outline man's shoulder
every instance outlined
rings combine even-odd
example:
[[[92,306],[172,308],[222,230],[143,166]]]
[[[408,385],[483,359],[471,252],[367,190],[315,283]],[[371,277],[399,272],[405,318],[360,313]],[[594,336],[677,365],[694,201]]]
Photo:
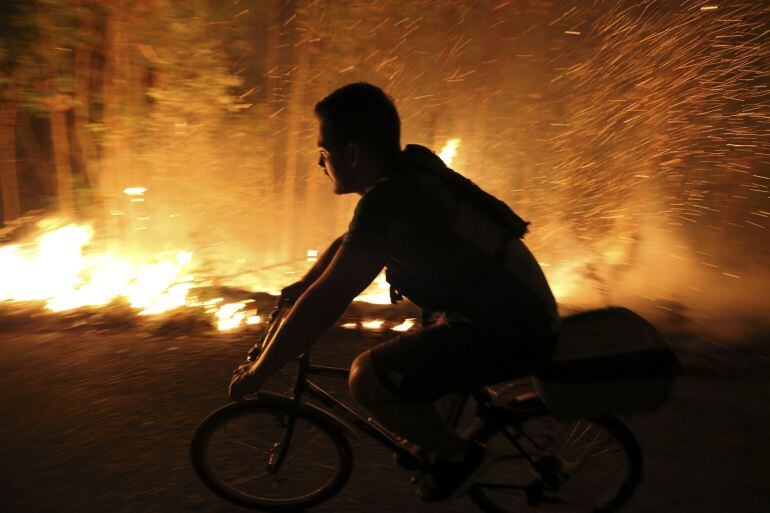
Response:
[[[390,203],[396,203],[402,200],[405,195],[409,195],[414,189],[413,184],[413,178],[409,176],[409,173],[402,172],[394,173],[382,178],[368,191],[363,195],[359,202],[359,205],[363,204],[386,205]]]

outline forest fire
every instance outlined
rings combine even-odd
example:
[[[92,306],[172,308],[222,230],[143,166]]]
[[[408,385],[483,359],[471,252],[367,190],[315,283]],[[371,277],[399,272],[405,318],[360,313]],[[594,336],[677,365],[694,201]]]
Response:
[[[29,243],[7,245],[0,248],[0,300],[24,301],[43,300],[50,311],[59,312],[86,306],[105,305],[121,296],[142,315],[159,314],[187,304],[189,291],[194,285],[194,277],[187,272],[193,255],[189,251],[180,251],[173,254],[159,255],[144,261],[132,259],[129,255],[110,251],[91,253],[85,251],[94,236],[93,228],[86,224],[68,224],[62,227],[46,231],[37,239]]]
[[[94,230],[91,224],[65,224],[61,220],[51,219],[39,223],[44,233],[28,243],[0,246],[0,301],[44,301],[46,309],[53,312],[62,312],[79,308],[103,306],[122,298],[140,315],[158,315],[183,307],[200,307],[214,318],[217,330],[228,331],[249,325],[259,324],[262,320],[255,310],[248,307],[253,300],[226,302],[221,298],[201,300],[191,290],[207,282],[208,278],[197,272],[192,251],[183,250],[140,257],[119,248],[115,250],[95,251],[91,248]],[[357,300],[375,304],[387,304],[391,302],[389,286],[384,275],[380,274],[371,285]],[[440,152],[440,156],[449,166],[457,153],[461,139],[450,139]],[[148,188],[137,186],[125,187],[123,192],[132,202],[143,201]],[[360,326],[365,329],[378,330],[384,328],[385,321],[375,319],[361,322]],[[408,331],[414,324],[414,319],[407,319],[391,328],[395,331]],[[317,261],[318,250],[307,250],[307,262]]]
[[[228,302],[220,297],[203,300],[197,296],[194,289],[208,284],[211,280],[197,269],[192,251],[165,252],[149,256],[138,256],[126,251],[114,250],[97,251],[91,247],[95,231],[90,224],[64,224],[52,219],[39,223],[44,233],[29,242],[0,246],[0,302],[42,301],[50,312],[64,312],[84,307],[100,307],[122,299],[141,316],[164,314],[183,307],[202,308],[205,313],[212,316],[213,323],[219,331],[228,331],[262,323],[263,319],[251,305],[255,300]],[[384,275],[380,275],[366,292],[356,300],[376,304],[390,303],[389,289]],[[381,320],[362,321],[360,327],[366,329],[385,329],[385,322]],[[392,328],[396,331],[407,331],[413,326],[413,319],[408,319]],[[318,253],[310,250],[308,260],[312,260]]]
[[[526,241],[541,264],[560,303],[590,305],[634,301],[654,311],[677,301],[705,319],[725,309],[710,299],[729,290],[737,311],[764,318],[760,305],[746,304],[767,283],[768,172],[767,2],[708,1],[563,3],[538,0],[526,3],[451,2],[446,5],[396,2],[355,2],[350,10],[333,3],[252,2],[247,10],[238,5],[167,3],[150,10],[133,4],[126,11],[92,2],[52,2],[44,14],[25,1],[9,12],[3,41],[8,50],[0,114],[0,219],[6,228],[27,214],[85,220],[94,224],[50,225],[37,240],[3,238],[0,295],[4,301],[43,301],[49,311],[61,311],[124,302],[142,316],[165,314],[179,308],[201,308],[218,329],[235,330],[260,321],[254,304],[216,292],[197,298],[198,289],[209,284],[274,294],[319,258],[320,250],[346,230],[356,199],[335,197],[316,165],[316,136],[311,127],[313,105],[335,86],[364,79],[391,93],[403,118],[402,144],[418,143],[434,150],[446,163],[507,203],[532,225]],[[357,300],[384,305],[390,302],[388,286],[382,275]],[[352,28],[371,24],[371,41]],[[351,324],[364,329],[365,318]]]
[[[404,422],[431,431],[423,440],[398,430],[399,421],[430,408],[400,408],[393,427],[371,384],[383,380],[424,407],[439,392],[482,387],[463,408],[440,399],[436,411],[459,419],[468,458],[486,443],[496,465],[448,511],[466,511],[472,499],[485,509],[599,511],[620,503],[584,505],[580,501],[627,472],[618,494],[633,497],[628,512],[770,511],[767,482],[770,355],[770,0],[448,0],[192,0],[188,1],[0,0],[0,307],[1,513],[49,511],[223,511],[226,507],[195,478],[186,444],[193,438],[209,448],[193,452],[195,470],[231,463],[220,482],[269,504],[299,505],[279,494],[310,490],[309,503],[342,491],[324,511],[387,513],[418,508],[407,478],[371,458],[383,452],[364,436],[347,445],[348,427],[367,426],[403,436],[388,449],[460,449],[434,422]],[[669,341],[683,370],[661,411],[629,414],[624,408],[602,410],[595,434],[561,430],[546,387],[531,388],[521,350],[546,358],[556,323],[554,308],[563,321],[552,360],[539,377],[579,392],[581,404],[597,389],[623,393],[648,380],[674,382],[652,349],[636,344],[641,336]],[[319,366],[314,387],[301,385],[306,372],[292,363],[247,391],[265,391],[208,418],[238,421],[234,429],[194,430],[207,409],[226,400],[233,367],[267,375],[290,351]],[[598,324],[605,312],[624,310],[647,321],[610,338]],[[320,397],[299,392],[326,388],[363,417],[342,426]],[[283,341],[245,368],[239,364],[257,339]],[[275,309],[282,289],[288,298],[305,297],[300,309]],[[385,343],[373,372],[358,355]],[[418,487],[442,483],[443,464],[431,468]],[[597,314],[595,329],[571,330],[576,320]],[[503,244],[507,235],[524,232],[520,218],[528,224],[522,243]],[[363,456],[346,486],[351,450]],[[605,433],[622,444],[592,451]],[[442,307],[468,316],[461,324],[439,311]],[[435,355],[427,346],[459,333]],[[513,487],[497,481],[500,476],[527,478]],[[508,454],[509,430],[523,436]],[[306,283],[321,275],[326,283],[307,292]],[[380,271],[389,261],[394,290]],[[416,164],[394,174],[391,164]],[[332,258],[347,236],[347,252]]]

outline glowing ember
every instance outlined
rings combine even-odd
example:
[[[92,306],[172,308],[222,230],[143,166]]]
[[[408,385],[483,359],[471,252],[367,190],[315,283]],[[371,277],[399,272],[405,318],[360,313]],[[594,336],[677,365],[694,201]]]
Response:
[[[123,190],[123,193],[129,196],[142,196],[147,190],[146,188],[142,187],[130,187]]]
[[[457,153],[458,148],[461,141],[462,140],[458,138],[454,138],[449,140],[445,145],[439,154],[439,156],[442,160],[447,166],[451,166],[453,160]]]
[[[348,322],[350,323],[345,323],[340,326],[344,328],[347,329],[353,329],[357,328],[357,323],[353,322]]]
[[[414,326],[416,319],[412,318],[409,318],[405,320],[400,324],[391,328],[393,331],[404,332],[409,330]]]
[[[368,329],[376,330],[381,329],[385,321],[381,320],[372,320],[370,321],[362,322],[361,324],[363,328]]]
[[[384,272],[382,271],[367,289],[355,299],[358,301],[367,302],[373,304],[391,304],[390,287],[386,279]]]
[[[214,315],[218,319],[217,326],[220,331],[225,331],[234,329],[238,327],[245,321],[247,317],[246,313],[242,311],[245,308],[247,301],[239,302],[225,304],[220,307]]]

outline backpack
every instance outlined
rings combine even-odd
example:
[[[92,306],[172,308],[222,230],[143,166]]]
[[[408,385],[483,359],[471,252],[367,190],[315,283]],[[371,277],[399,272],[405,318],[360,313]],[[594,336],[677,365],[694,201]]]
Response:
[[[407,167],[415,167],[426,171],[439,178],[461,197],[469,200],[477,208],[492,219],[498,222],[512,237],[521,238],[527,233],[529,224],[512,211],[510,207],[500,200],[483,190],[472,181],[446,166],[439,156],[426,147],[420,145],[410,144],[405,147],[402,153],[403,164]]]
[[[523,238],[527,232],[529,223],[514,213],[510,207],[500,200],[483,190],[472,181],[446,166],[439,156],[429,149],[420,145],[408,144],[402,152],[401,157],[401,164],[403,169],[418,169],[437,177],[461,198],[468,201],[481,213],[495,222],[504,231],[501,241],[488,265],[476,279],[473,285],[457,296],[455,302],[460,300],[463,296],[471,292],[487,275],[492,269],[504,259],[508,241],[512,238]],[[394,304],[402,299],[403,295],[393,284],[393,274],[386,268],[386,280],[391,283],[390,290],[391,302]],[[431,314],[423,312],[423,320]]]

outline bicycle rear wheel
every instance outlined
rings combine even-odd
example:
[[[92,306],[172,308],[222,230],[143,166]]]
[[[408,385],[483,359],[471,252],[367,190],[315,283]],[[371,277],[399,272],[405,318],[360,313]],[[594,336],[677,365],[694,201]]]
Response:
[[[240,506],[263,511],[278,511],[295,510],[313,506],[328,499],[343,487],[350,475],[352,467],[352,451],[348,440],[340,428],[321,413],[308,407],[295,408],[291,402],[283,398],[263,397],[259,399],[226,406],[214,412],[201,423],[192,440],[191,457],[196,474],[209,488],[223,498]]]
[[[625,425],[612,417],[592,420],[581,419],[563,422],[542,412],[527,419],[519,425],[508,424],[479,436],[494,454],[495,464],[489,473],[469,490],[470,497],[481,509],[490,513],[519,513],[529,508],[545,513],[595,513],[616,511],[632,494],[641,479],[642,455],[637,441]],[[530,456],[532,462],[523,455],[522,450]]]

